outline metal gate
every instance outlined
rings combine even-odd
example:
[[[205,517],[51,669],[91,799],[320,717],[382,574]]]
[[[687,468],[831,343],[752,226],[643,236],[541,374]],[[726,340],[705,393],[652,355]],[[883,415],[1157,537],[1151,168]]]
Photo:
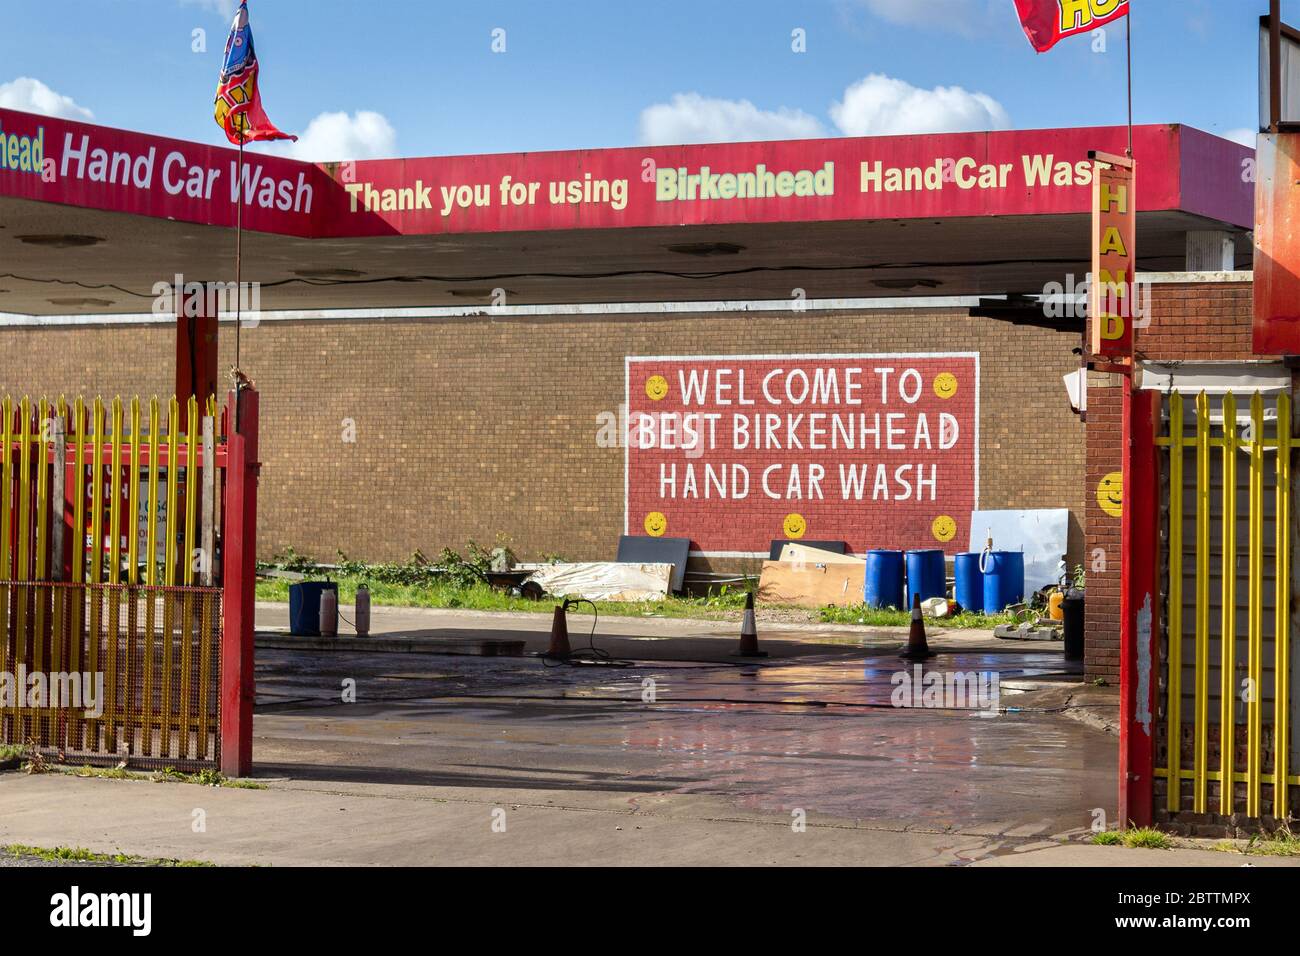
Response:
[[[53,758],[77,763],[116,762],[190,769],[219,766],[221,755],[222,588],[218,587],[227,418],[209,397],[201,419],[197,401],[161,403],[157,400],[50,402],[6,399],[0,407],[0,742],[23,745]]]
[[[1164,402],[1163,431],[1155,440],[1163,455],[1162,557],[1163,607],[1155,743],[1155,819],[1165,823],[1229,825],[1246,818],[1281,823],[1300,812],[1300,781],[1292,728],[1297,718],[1291,678],[1296,666],[1295,616],[1291,614],[1295,512],[1292,506],[1294,476],[1292,406],[1290,395],[1210,396],[1203,392],[1193,398],[1172,391]]]

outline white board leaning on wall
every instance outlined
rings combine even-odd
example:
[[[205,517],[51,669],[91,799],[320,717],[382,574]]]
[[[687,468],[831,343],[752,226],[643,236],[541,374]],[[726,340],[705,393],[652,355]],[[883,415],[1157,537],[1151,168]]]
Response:
[[[970,550],[976,552],[984,550],[991,529],[994,551],[1023,551],[1025,570],[1025,597],[1040,589],[1058,582],[1060,564],[1067,552],[1069,509],[1044,509],[1039,510],[994,510],[973,512],[970,530]]]

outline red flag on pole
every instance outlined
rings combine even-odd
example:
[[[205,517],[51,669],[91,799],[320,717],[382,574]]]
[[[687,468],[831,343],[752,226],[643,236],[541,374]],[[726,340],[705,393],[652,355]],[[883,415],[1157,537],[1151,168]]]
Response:
[[[1041,53],[1049,50],[1063,38],[1089,32],[1129,14],[1129,0],[1014,0],[1025,33],[1034,49]]]
[[[254,49],[247,7],[247,0],[242,0],[234,18],[225,49],[223,64],[215,100],[214,117],[232,143],[240,145],[247,142],[282,139],[297,140],[296,136],[283,133],[272,124],[262,106],[258,83],[259,65]]]

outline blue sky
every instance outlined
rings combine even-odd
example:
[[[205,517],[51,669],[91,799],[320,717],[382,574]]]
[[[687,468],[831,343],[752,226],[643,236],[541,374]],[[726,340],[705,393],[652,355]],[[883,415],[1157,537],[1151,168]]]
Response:
[[[658,0],[651,2],[432,0],[249,0],[267,111],[281,129],[306,134],[297,154],[316,160],[618,146],[650,142],[930,131],[956,128],[1077,126],[1124,122],[1124,23],[1109,26],[1105,53],[1094,53],[1089,36],[1068,40],[1046,55],[1036,55],[1020,31],[1012,0]],[[4,10],[0,47],[0,106],[40,109],[114,126],[215,143],[225,141],[211,118],[211,102],[233,0],[0,0]],[[1258,19],[1267,0],[1134,0],[1136,122],[1185,122],[1219,134],[1237,133],[1255,124]],[[1284,17],[1300,22],[1300,0],[1286,0]],[[791,51],[795,29],[804,30],[807,52]],[[493,53],[493,30],[504,29],[505,52]],[[193,52],[195,30],[206,31],[206,52]]]

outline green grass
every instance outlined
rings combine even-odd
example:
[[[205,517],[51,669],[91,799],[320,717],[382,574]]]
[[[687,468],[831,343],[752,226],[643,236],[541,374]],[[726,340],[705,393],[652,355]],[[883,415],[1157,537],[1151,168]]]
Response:
[[[201,861],[139,857],[122,854],[108,854],[98,853],[82,848],[65,847],[45,848],[21,844],[0,845],[0,851],[13,856],[30,857],[49,862],[67,862],[110,863],[124,865],[135,865],[179,867],[209,867],[215,864]]]
[[[1272,834],[1258,835],[1252,837],[1243,845],[1237,842],[1226,840],[1216,844],[1214,848],[1226,852],[1241,853],[1245,855],[1289,857],[1300,857],[1300,837],[1286,829]]]
[[[1172,839],[1166,834],[1153,828],[1144,827],[1128,829],[1121,834],[1123,845],[1132,848],[1159,849],[1171,849],[1174,845]]]
[[[533,600],[517,597],[483,583],[465,585],[449,581],[411,584],[377,582],[360,575],[338,575],[330,578],[338,583],[340,604],[353,604],[358,584],[367,583],[373,605],[446,609],[468,609],[490,611],[516,611],[551,614],[555,603],[553,599]],[[663,617],[667,618],[726,619],[736,617],[744,606],[746,590],[742,587],[724,586],[706,596],[690,597],[669,596],[658,600],[635,602],[595,602],[601,616]],[[809,615],[809,621],[869,626],[908,626],[911,611],[870,609],[860,605],[846,608],[830,607],[817,610],[796,608]],[[927,626],[962,629],[991,629],[994,625],[1012,622],[1012,615],[962,614],[939,620],[927,619]],[[290,580],[272,578],[257,581],[256,600],[272,602],[288,602]],[[573,608],[573,613],[591,614],[591,605],[584,603]],[[310,573],[308,580],[324,580],[324,574]]]
[[[6,761],[23,757],[27,750],[23,746],[10,744],[0,744],[0,762]]]
[[[410,584],[395,584],[372,581],[360,575],[330,577],[338,583],[340,604],[353,604],[358,584],[367,582],[373,605],[451,609],[457,608],[490,611],[518,611],[551,614],[556,602],[550,598],[537,601],[515,596],[484,583],[464,585],[449,582]],[[716,618],[728,616],[744,608],[744,590],[732,588],[704,597],[692,598],[671,596],[652,601],[630,602],[597,601],[596,605],[601,615]],[[256,596],[259,601],[287,602],[291,582],[283,579],[267,579],[257,581]],[[573,608],[573,613],[591,614],[591,605],[584,603]],[[324,575],[312,574],[308,580],[322,580]]]
[[[1173,840],[1164,832],[1148,827],[1132,828],[1124,831],[1108,830],[1095,833],[1088,842],[1095,845],[1108,846],[1123,846],[1131,848],[1160,849],[1172,849],[1175,845]]]
[[[911,610],[882,609],[868,608],[864,604],[847,607],[832,607],[822,608],[817,613],[823,623],[854,624],[877,627],[888,626],[909,626],[911,618]],[[964,612],[957,615],[939,619],[925,618],[926,626],[947,629],[991,629],[1000,624],[1013,623],[1012,614],[988,615],[978,613]]]
[[[81,777],[103,779],[134,780],[159,783],[159,782],[180,783],[205,786],[246,789],[266,789],[265,785],[247,780],[225,778],[220,772],[210,769],[191,774],[181,772],[169,767],[153,772],[140,772],[118,767],[107,768],[84,765],[74,768],[46,764],[45,772],[55,772]]]

